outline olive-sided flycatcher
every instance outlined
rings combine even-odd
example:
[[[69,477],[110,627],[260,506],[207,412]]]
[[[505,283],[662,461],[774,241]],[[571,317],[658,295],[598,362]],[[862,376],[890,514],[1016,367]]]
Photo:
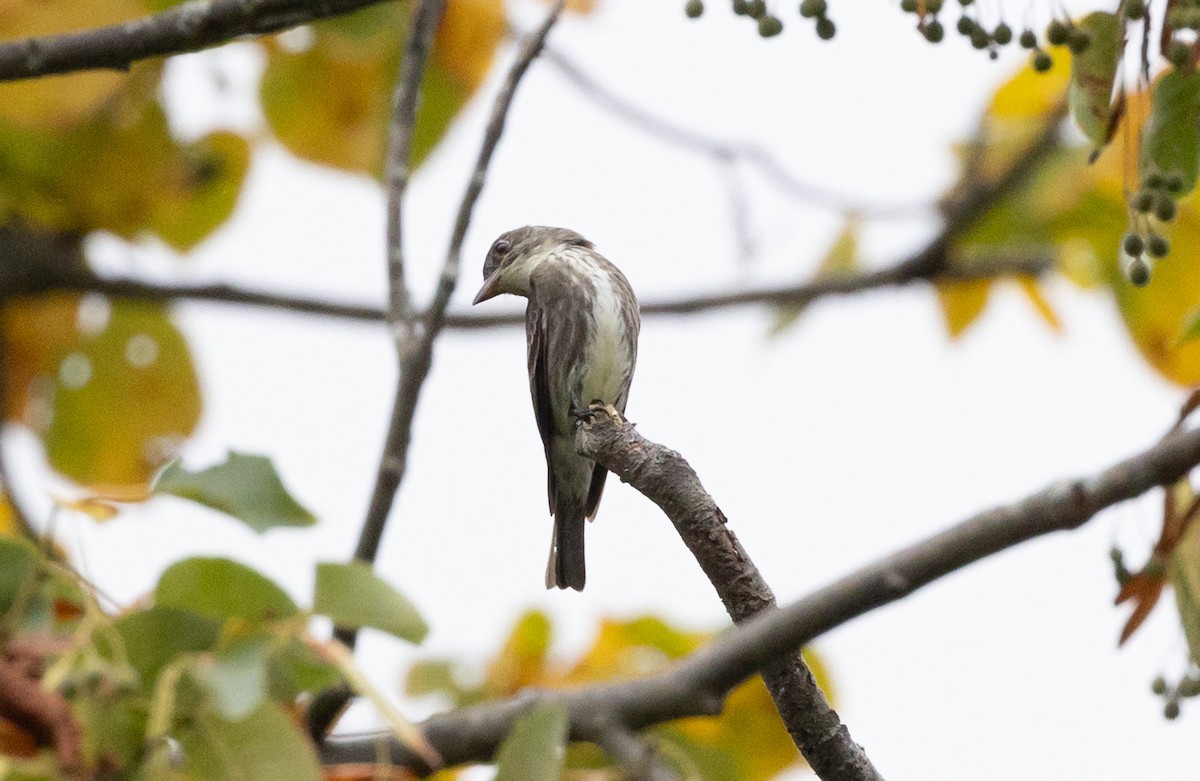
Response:
[[[475,305],[504,292],[527,297],[526,324],[528,371],[534,410],[547,462],[549,506],[555,529],[546,574],[546,587],[582,589],[585,583],[584,525],[597,511],[608,470],[576,453],[574,443],[575,423],[591,404],[608,405],[624,413],[635,365],[640,320],[637,300],[624,274],[595,250],[591,242],[569,229],[528,225],[502,234],[491,246],[483,266],[484,283],[474,300]]]

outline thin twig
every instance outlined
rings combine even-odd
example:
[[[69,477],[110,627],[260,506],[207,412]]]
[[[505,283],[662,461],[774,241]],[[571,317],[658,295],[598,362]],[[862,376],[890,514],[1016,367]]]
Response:
[[[580,453],[604,465],[660,507],[673,524],[711,582],[734,623],[741,623],[776,607],[774,594],[728,524],[725,516],[685,459],[674,451],[646,440],[630,424],[617,424],[601,412],[592,421],[577,428],[576,446]],[[856,744],[824,695],[798,649],[768,660],[759,670],[785,726],[808,764],[822,781],[882,781],[882,777],[860,746]]]
[[[80,31],[0,43],[0,82],[93,69],[127,70],[134,62],[147,58],[191,52],[223,44],[243,36],[267,34],[294,27],[319,19],[346,14],[382,1],[380,0],[215,0],[190,0],[160,12],[119,24]]]
[[[400,367],[398,390],[370,504],[360,533],[354,556],[359,561],[374,562],[395,490],[403,476],[408,442],[408,428],[399,431],[395,421],[402,416],[402,388],[411,381],[412,367],[406,365],[411,354],[419,349],[422,338],[411,315],[408,292],[405,286],[402,240],[403,230],[403,202],[410,170],[411,138],[425,65],[445,6],[445,0],[421,0],[414,15],[397,84],[387,160],[388,200],[387,236],[388,245],[389,319],[393,326]],[[424,381],[423,372],[417,382]]]
[[[523,46],[497,98],[476,168],[465,193],[434,300],[422,318],[423,325],[400,344],[401,373],[382,460],[375,488],[356,552],[356,559],[373,562],[395,494],[405,472],[412,424],[421,389],[431,367],[433,344],[444,322],[445,310],[456,283],[462,241],[476,201],[484,183],[487,167],[500,136],[516,87],[558,16],[562,5],[561,0],[550,11],[540,28]]]
[[[1043,255],[1031,254],[1025,257],[999,258],[963,266],[949,266],[932,275],[915,272],[909,258],[882,270],[844,277],[834,277],[793,285],[756,287],[732,292],[714,292],[646,302],[641,307],[642,316],[693,315],[723,309],[754,306],[807,304],[824,297],[862,293],[886,288],[933,281],[966,281],[1012,277],[1041,277],[1053,269],[1052,254],[1048,251]],[[73,290],[94,292],[119,298],[159,301],[194,301],[240,305],[368,323],[388,322],[388,310],[378,306],[336,302],[315,298],[252,290],[221,283],[204,285],[159,283],[123,277],[102,277],[86,272],[52,273],[34,283],[8,294],[37,293],[53,290]],[[452,329],[474,330],[524,324],[524,314],[519,312],[484,315],[467,312],[448,312],[442,326]]]
[[[601,747],[604,751],[621,769],[627,781],[680,781],[680,776],[645,738],[621,724],[610,724],[595,731],[590,740]]]
[[[545,60],[552,65],[586,97],[605,110],[639,130],[677,149],[685,149],[709,158],[718,165],[734,165],[742,161],[755,168],[780,191],[796,199],[846,211],[853,211],[873,219],[904,218],[928,212],[929,207],[924,204],[913,206],[896,206],[860,203],[849,196],[831,191],[806,182],[787,171],[780,161],[763,148],[750,142],[725,140],[709,136],[665,118],[640,106],[605,86],[557,49],[547,48]]]
[[[403,243],[403,206],[410,171],[411,141],[425,68],[445,6],[445,0],[421,0],[412,17],[393,97],[393,113],[389,127],[388,148],[385,172],[387,191],[387,273],[389,289],[389,308],[386,314],[396,346],[400,375],[390,417],[391,421],[378,467],[372,495],[358,538],[354,554],[356,560],[371,563],[375,560],[395,491],[404,473],[409,431],[396,425],[403,414],[403,392],[413,370],[409,362],[414,346],[421,338],[411,311],[410,298],[405,281]],[[321,740],[340,716],[351,696],[349,687],[340,685],[325,690],[314,699],[307,713],[309,731],[316,740]],[[334,637],[353,650],[357,638],[356,630],[338,627]],[[425,371],[416,382],[423,382]]]
[[[1200,429],[1170,434],[1156,445],[1096,475],[1057,483],[1020,501],[982,512],[943,532],[875,562],[780,609],[763,612],[716,638],[711,644],[657,674],[630,681],[603,684],[566,691],[523,692],[511,698],[489,702],[432,717],[420,726],[449,766],[490,760],[516,720],[534,699],[562,703],[569,711],[572,738],[581,739],[610,721],[635,731],[679,718],[715,714],[729,691],[776,657],[790,653],[836,627],[904,597],[942,577],[1019,544],[1053,532],[1076,529],[1107,507],[1140,495],[1156,487],[1172,484],[1200,463]],[[327,762],[371,762],[376,758],[378,736],[333,739],[321,748]],[[422,771],[419,758],[393,740],[387,745],[393,763]]]
[[[445,309],[454,290],[460,263],[459,257],[466,230],[486,177],[486,171],[499,140],[516,88],[561,12],[564,2],[559,0],[536,32],[522,46],[496,100],[477,164],[463,198],[438,287],[429,309],[418,319],[410,316],[397,324],[396,339],[400,373],[383,451],[372,496],[354,554],[357,560],[371,563],[375,560],[396,493],[406,472],[412,425],[421,389],[431,368],[434,342],[444,323]],[[346,703],[350,693],[344,688],[330,689],[317,698],[309,712],[309,727],[314,737],[321,738]],[[418,12],[413,37],[418,36],[418,24],[434,24],[444,0],[426,0]],[[348,645],[354,645],[354,632],[338,630],[338,638]],[[389,203],[392,219],[399,219],[400,203]],[[410,40],[409,55],[423,57],[427,50],[415,49]],[[420,77],[404,70],[413,80],[412,89],[419,89]],[[404,190],[403,186],[389,190],[395,198],[402,197]],[[405,106],[404,99],[399,99],[396,106]]]

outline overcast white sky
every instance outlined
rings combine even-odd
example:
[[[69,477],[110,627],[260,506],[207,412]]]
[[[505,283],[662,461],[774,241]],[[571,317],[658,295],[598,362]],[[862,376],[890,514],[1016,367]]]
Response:
[[[782,338],[769,339],[770,312],[754,310],[645,322],[629,414],[645,435],[685,454],[784,603],[992,504],[1014,501],[1058,478],[1093,472],[1151,444],[1171,422],[1183,394],[1148,371],[1124,335],[1110,300],[1055,281],[1049,293],[1066,326],[1063,336],[1052,334],[1014,288],[1003,289],[963,341],[949,343],[933,293],[920,287],[818,303]],[[836,677],[839,712],[887,779],[1194,779],[1196,708],[1167,724],[1148,688],[1154,674],[1176,671],[1185,651],[1169,597],[1126,650],[1114,648],[1125,611],[1115,610],[1108,547],[1119,538],[1136,565],[1156,534],[1155,498],[1116,508],[1076,533],[1040,540],[980,564],[830,634],[817,644]],[[598,618],[654,612],[691,628],[721,628],[727,620],[716,597],[666,520],[645,498],[614,481],[588,537],[588,588],[581,594],[543,591],[541,579],[549,537],[541,450],[527,397],[522,330],[508,329],[443,336],[419,410],[410,465],[380,556],[380,570],[416,601],[434,629],[421,652],[372,635],[361,646],[364,664],[385,687],[423,653],[485,658],[519,613],[535,605],[553,614],[563,655],[586,648]],[[767,42],[716,0],[698,22],[684,19],[681,3],[605,0],[590,18],[566,17],[550,37],[553,46],[631,101],[712,136],[760,143],[798,177],[869,203],[907,205],[931,202],[955,175],[949,144],[968,135],[989,93],[1022,59],[1017,51],[994,63],[954,35],[938,48],[925,44],[893,3],[830,3],[840,34],[823,44],[788,2],[776,5],[788,29]],[[270,454],[295,494],[322,519],[317,529],[255,536],[239,524],[166,499],[98,529],[84,519],[67,524],[94,578],[125,600],[149,590],[165,564],[187,555],[225,553],[262,568],[307,602],[314,561],[348,557],[370,492],[395,379],[391,346],[381,328],[199,304],[178,308],[204,380],[206,416],[184,455],[192,466],[219,460],[228,448]],[[804,277],[839,230],[837,212],[784,197],[746,169],[750,222],[760,250],[752,262],[739,261],[723,180],[709,163],[614,120],[545,64],[535,64],[522,87],[468,238],[457,307],[469,305],[488,243],[501,231],[530,222],[578,229],[624,270],[642,299]],[[103,268],[183,280],[220,280],[359,301],[384,301],[383,201],[374,183],[301,164],[268,143],[261,149],[236,217],[182,266],[150,249],[95,245]],[[498,72],[412,184],[407,210],[411,283],[423,299],[432,288],[459,195],[473,161]],[[173,63],[170,105],[184,131],[225,123],[257,128],[252,98],[258,58],[245,44]],[[899,259],[937,226],[929,214],[868,229],[864,251],[875,264]],[[513,14],[528,28],[540,17],[541,4],[518,1]],[[44,478],[29,458],[21,466],[25,484],[36,489]],[[232,78],[233,94],[220,95],[211,84],[216,69]],[[1008,21],[1019,30],[1025,6],[1011,5]],[[488,311],[515,311],[521,302],[496,300]]]

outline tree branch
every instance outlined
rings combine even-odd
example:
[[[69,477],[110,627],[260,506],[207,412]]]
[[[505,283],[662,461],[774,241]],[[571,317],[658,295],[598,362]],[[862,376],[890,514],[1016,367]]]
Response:
[[[606,727],[597,729],[590,741],[600,746],[611,759],[622,769],[626,781],[680,781],[680,775],[662,759],[654,747],[644,738],[623,725],[611,724]]]
[[[532,700],[558,701],[568,708],[572,739],[586,740],[591,731],[613,721],[635,731],[680,718],[718,713],[728,691],[780,655],[789,654],[833,628],[904,597],[942,577],[975,562],[1042,535],[1078,528],[1105,508],[1140,495],[1157,486],[1172,484],[1200,463],[1200,430],[1171,433],[1156,445],[1096,475],[1057,483],[1020,501],[984,511],[943,532],[875,562],[785,607],[760,613],[714,639],[711,644],[659,673],[639,679],[566,691],[528,691],[511,698],[489,702],[432,717],[421,725],[430,741],[449,765],[489,761],[513,724]],[[602,429],[617,425],[606,419],[596,419],[588,436],[638,437],[630,444],[645,453],[640,475],[621,475],[622,479],[655,480],[679,455],[624,430],[607,433]],[[379,736],[332,739],[322,747],[322,759],[331,763],[375,761]],[[393,763],[423,771],[419,757],[394,740],[387,743]]]
[[[733,532],[727,526],[727,518],[703,486],[692,468],[680,454],[644,439],[631,424],[617,424],[603,412],[593,414],[593,423],[580,425],[575,435],[578,452],[604,465],[656,504],[670,519],[717,592],[732,620],[739,625],[753,616],[775,608],[775,596]],[[882,777],[852,738],[816,682],[798,649],[769,660],[761,667],[762,676],[784,724],[806,761],[822,781],[881,781]]]
[[[127,70],[133,63],[146,58],[190,52],[223,44],[242,36],[268,34],[324,18],[346,14],[383,1],[378,0],[216,0],[190,0],[160,12],[123,23],[87,30],[0,43],[0,82],[93,69]]]
[[[924,282],[985,280],[1009,277],[1042,277],[1054,268],[1049,252],[1044,256],[998,258],[962,266],[951,266],[932,274],[915,272],[909,259],[888,268],[847,277],[836,277],[788,286],[764,286],[733,292],[710,293],[648,301],[640,307],[643,317],[696,315],[723,309],[757,306],[802,305],[830,296],[849,295]],[[58,290],[74,290],[98,293],[116,298],[165,302],[186,301],[232,304],[367,323],[386,323],[389,317],[386,309],[377,306],[336,302],[323,299],[252,290],[221,283],[204,285],[159,283],[124,277],[102,277],[87,271],[47,270],[34,278],[0,292],[0,296],[34,294]],[[444,315],[443,327],[456,330],[475,330],[523,324],[525,315],[519,312],[484,315],[467,312],[449,312]]]
[[[462,243],[476,202],[485,182],[487,169],[502,134],[505,120],[518,85],[560,15],[564,2],[558,0],[536,32],[524,42],[496,99],[474,171],[465,192],[433,302],[418,319],[407,310],[407,292],[398,297],[394,286],[403,284],[403,257],[395,247],[389,247],[390,282],[393,286],[392,307],[403,307],[406,313],[388,312],[394,325],[400,372],[383,452],[372,496],[354,555],[359,561],[374,562],[396,493],[406,472],[412,425],[420,393],[432,365],[434,341],[443,327],[445,311],[456,284]],[[418,11],[406,57],[425,58],[445,0],[424,0]],[[319,739],[348,700],[349,691],[341,687],[317,698],[310,712],[310,731]],[[399,219],[407,168],[406,161],[395,165],[394,186],[389,186],[389,239],[400,237]],[[394,146],[406,145],[413,117],[409,113],[396,121],[391,141]],[[404,90],[411,90],[414,96],[420,85],[422,68],[404,66]],[[398,114],[416,103],[403,91],[396,102]],[[340,630],[337,637],[348,645],[354,645],[354,632]],[[419,35],[426,39],[424,46],[412,43]],[[388,160],[399,159],[399,154],[391,152]]]

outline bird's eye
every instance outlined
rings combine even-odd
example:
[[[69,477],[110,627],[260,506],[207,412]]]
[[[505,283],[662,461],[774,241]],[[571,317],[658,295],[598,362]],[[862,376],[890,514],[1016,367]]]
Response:
[[[504,254],[508,252],[510,248],[510,244],[507,240],[501,239],[496,241],[493,247],[493,251],[498,254]]]

